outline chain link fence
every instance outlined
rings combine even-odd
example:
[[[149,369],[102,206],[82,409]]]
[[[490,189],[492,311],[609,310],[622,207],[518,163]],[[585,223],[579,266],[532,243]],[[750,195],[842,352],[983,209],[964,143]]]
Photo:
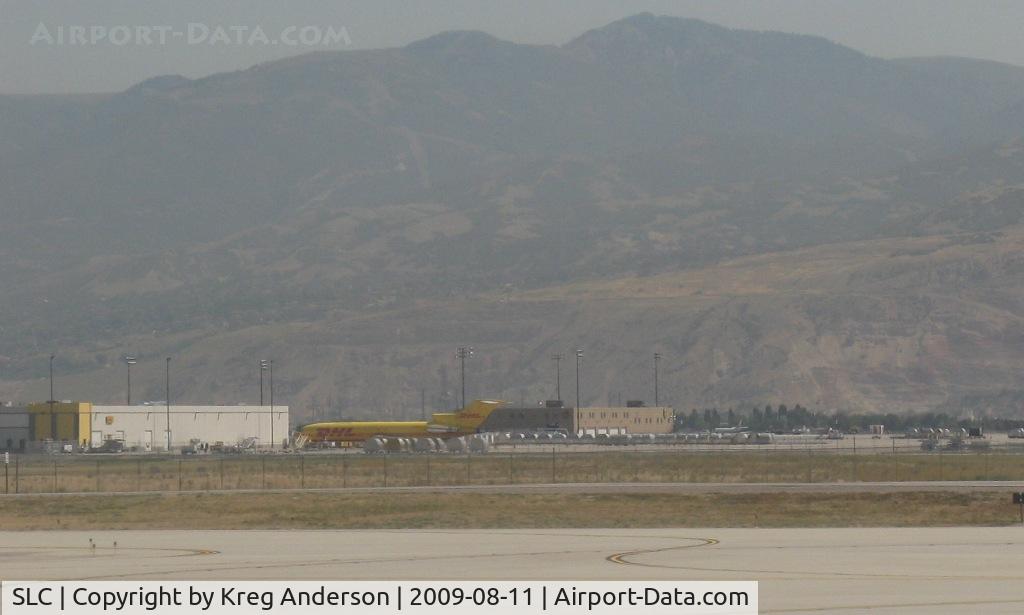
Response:
[[[573,451],[565,447],[532,447],[529,452],[492,452],[477,455],[407,454],[370,455],[347,453],[266,454],[181,457],[155,456],[77,456],[13,455],[3,469],[3,494],[98,493],[286,489],[326,489],[565,483],[800,483],[936,481],[1024,481],[1024,448],[1006,445],[976,450],[911,451],[894,448],[888,452],[859,452],[852,448],[752,450],[748,447],[696,450],[685,449]]]

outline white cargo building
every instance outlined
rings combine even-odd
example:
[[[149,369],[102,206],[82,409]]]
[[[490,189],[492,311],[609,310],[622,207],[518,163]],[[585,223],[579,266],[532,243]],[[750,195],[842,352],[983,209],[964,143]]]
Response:
[[[238,444],[253,437],[258,446],[281,448],[290,438],[289,411],[288,406],[253,406],[249,405],[227,406],[203,406],[171,405],[169,411],[165,405],[148,405],[118,406],[92,405],[90,423],[91,445],[95,447],[108,440],[121,440],[127,449],[136,448],[141,451],[167,450],[168,422],[172,449],[187,445],[193,440],[211,444],[219,442],[229,445]]]
[[[31,440],[30,431],[30,416],[26,407],[17,406],[7,403],[0,403],[0,451],[11,452],[24,452]]]

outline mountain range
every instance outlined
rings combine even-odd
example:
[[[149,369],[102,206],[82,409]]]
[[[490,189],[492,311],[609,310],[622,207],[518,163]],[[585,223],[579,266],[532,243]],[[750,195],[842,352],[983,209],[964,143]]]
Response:
[[[1024,352],[1024,68],[961,58],[877,59],[817,37],[727,29],[701,21],[641,14],[589,32],[561,46],[520,45],[477,32],[448,32],[396,49],[314,53],[196,80],[163,75],[116,94],[0,97],[0,398],[41,399],[47,395],[46,361],[57,354],[58,396],[116,402],[124,396],[122,354],[138,354],[135,398],[163,398],[163,356],[174,356],[175,400],[229,403],[255,397],[258,357],[274,357],[277,395],[300,419],[316,412],[353,416],[409,416],[455,403],[457,383],[455,346],[474,345],[466,393],[530,404],[554,395],[553,354],[585,349],[580,391],[585,404],[651,397],[652,353],[662,353],[661,398],[680,408],[785,403],[849,411],[912,411],[942,408],[960,413],[1021,415],[1024,392],[1018,378]],[[567,402],[575,395],[573,367],[561,377]]]

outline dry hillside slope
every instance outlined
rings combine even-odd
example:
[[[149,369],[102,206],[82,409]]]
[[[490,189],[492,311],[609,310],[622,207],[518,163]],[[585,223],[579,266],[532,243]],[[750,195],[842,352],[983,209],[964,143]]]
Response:
[[[263,348],[277,358],[278,398],[286,398],[301,414],[313,407],[329,406],[352,416],[417,416],[421,387],[431,407],[454,403],[458,376],[452,352],[456,344],[472,344],[478,352],[469,365],[469,394],[530,402],[553,396],[550,354],[584,348],[583,403],[601,403],[619,398],[650,398],[650,356],[655,350],[663,353],[661,396],[680,408],[715,405],[723,408],[782,402],[820,408],[899,411],[939,408],[980,413],[1018,414],[1024,396],[1015,367],[1024,363],[1024,225],[1001,231],[856,242],[741,258],[705,268],[660,275],[565,285],[518,293],[490,293],[359,315],[329,314],[299,322],[256,326],[234,331],[202,330],[167,340],[112,340],[110,358],[118,346],[148,348],[135,380],[150,397],[158,397],[163,385],[157,359],[165,353],[176,355],[175,376],[190,399],[232,402],[255,397],[255,382],[235,375],[247,373],[246,359]],[[121,387],[122,367],[112,360],[100,368],[60,380],[68,390],[85,391],[102,400]],[[563,364],[563,398],[573,401],[575,384],[572,363]],[[24,394],[31,382],[5,382],[0,397]]]

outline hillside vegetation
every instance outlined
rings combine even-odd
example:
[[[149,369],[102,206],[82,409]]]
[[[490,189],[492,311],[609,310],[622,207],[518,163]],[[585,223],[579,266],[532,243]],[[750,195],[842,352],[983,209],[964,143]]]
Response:
[[[1024,351],[1021,243],[1024,201],[1024,68],[952,58],[880,60],[816,37],[732,30],[694,20],[639,15],[582,35],[562,46],[519,45],[476,32],[447,32],[399,49],[312,54],[200,79],[156,78],[114,95],[80,97],[0,97],[0,398],[43,399],[48,355],[57,353],[58,395],[111,402],[123,398],[123,353],[139,354],[134,398],[163,398],[163,357],[173,355],[175,400],[234,403],[257,397],[257,357],[275,358],[276,395],[305,419],[316,407],[332,414],[418,416],[422,394],[429,408],[451,407],[456,396],[455,346],[473,345],[468,394],[531,402],[554,395],[550,354],[585,348],[583,402],[650,397],[652,352],[664,354],[662,396],[679,407],[761,405],[781,400],[824,409],[895,411],[932,409],[1019,414],[1024,394],[1018,375]],[[571,372],[563,372],[563,398],[573,386]]]

